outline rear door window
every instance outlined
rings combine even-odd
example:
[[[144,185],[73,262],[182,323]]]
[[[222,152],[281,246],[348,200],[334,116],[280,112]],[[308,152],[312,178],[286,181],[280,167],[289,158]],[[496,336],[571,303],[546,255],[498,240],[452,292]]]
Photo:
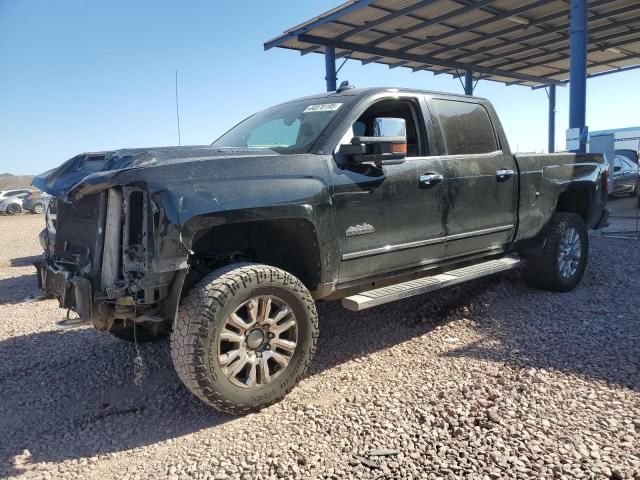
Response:
[[[490,153],[499,150],[497,139],[487,110],[479,104],[453,100],[432,99],[432,107],[442,133],[446,155],[458,155]]]

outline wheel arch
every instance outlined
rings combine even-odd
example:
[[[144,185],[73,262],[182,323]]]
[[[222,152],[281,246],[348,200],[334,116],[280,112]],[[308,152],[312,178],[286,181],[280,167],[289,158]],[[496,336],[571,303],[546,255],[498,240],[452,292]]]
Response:
[[[593,201],[593,188],[592,184],[578,183],[569,185],[558,194],[555,206],[555,212],[562,213],[574,213],[578,215],[587,223],[589,219],[589,215]]]
[[[237,216],[230,221],[220,224],[216,222],[208,222],[203,218],[196,222],[201,228],[191,234],[191,247],[192,255],[210,258],[217,256],[232,255],[280,268],[296,276],[312,293],[322,284],[325,271],[322,260],[317,228],[309,217],[242,218]]]
[[[572,213],[577,215],[584,221],[588,229],[592,218],[592,207],[594,204],[594,191],[593,184],[586,182],[576,182],[569,184],[563,185],[558,192],[554,202],[550,205],[551,209],[544,224],[534,236],[516,242],[514,249],[522,254],[526,256],[533,255],[541,255],[543,250],[550,223],[555,213]]]

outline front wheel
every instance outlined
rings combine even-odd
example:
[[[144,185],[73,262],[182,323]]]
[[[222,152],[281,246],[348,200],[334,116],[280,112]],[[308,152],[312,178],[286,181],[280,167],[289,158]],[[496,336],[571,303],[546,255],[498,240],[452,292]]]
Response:
[[[190,391],[207,404],[228,413],[237,414],[258,410],[282,399],[296,384],[306,372],[315,352],[318,335],[318,319],[314,301],[306,287],[294,276],[277,268],[256,264],[236,264],[216,270],[204,277],[187,295],[180,306],[171,337],[171,355],[178,375]]]
[[[586,268],[589,248],[587,230],[583,220],[580,216],[572,213],[556,213],[552,217],[548,226],[542,255],[532,256],[527,257],[526,278],[531,285],[548,290],[565,292],[574,289],[580,281]]]
[[[33,207],[32,212],[34,214],[43,214],[44,212],[44,208],[43,204],[39,204],[41,203],[37,204]]]

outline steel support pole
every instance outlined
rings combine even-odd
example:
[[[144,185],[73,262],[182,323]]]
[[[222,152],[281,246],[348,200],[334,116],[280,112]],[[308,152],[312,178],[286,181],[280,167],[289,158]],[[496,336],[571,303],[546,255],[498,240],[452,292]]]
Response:
[[[473,82],[473,72],[469,70],[465,71],[465,80],[464,85],[465,95],[467,95],[472,96],[473,94],[474,87]]]
[[[326,83],[326,87],[328,92],[335,91],[337,88],[337,78],[336,69],[335,52],[335,48],[330,46],[325,46],[325,65],[326,73],[325,77]]]
[[[587,29],[587,0],[571,0],[570,7],[570,85],[569,128],[576,128],[580,129],[580,146],[578,152],[584,153],[586,145],[586,95],[588,34]]]
[[[550,85],[548,92],[549,107],[548,116],[548,153],[555,153],[555,131],[556,109],[556,85]]]

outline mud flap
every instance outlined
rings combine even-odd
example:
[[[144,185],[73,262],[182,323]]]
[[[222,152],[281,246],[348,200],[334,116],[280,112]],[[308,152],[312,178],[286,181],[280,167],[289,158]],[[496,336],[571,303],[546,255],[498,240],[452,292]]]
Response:
[[[605,208],[603,211],[602,216],[598,223],[594,228],[594,229],[598,229],[605,228],[609,226],[608,218],[610,213],[608,209]]]

